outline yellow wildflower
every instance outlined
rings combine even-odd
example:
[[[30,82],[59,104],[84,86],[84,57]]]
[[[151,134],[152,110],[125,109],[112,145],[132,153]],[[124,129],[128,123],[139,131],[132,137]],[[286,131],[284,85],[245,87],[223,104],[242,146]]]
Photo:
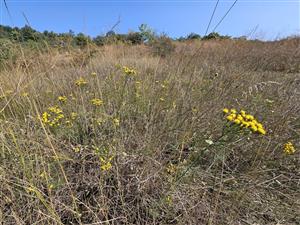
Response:
[[[85,79],[81,77],[82,78],[77,79],[75,82],[76,85],[79,86],[83,86],[87,84],[88,83]]]
[[[251,126],[252,131],[255,132],[259,129],[253,124]]]
[[[267,134],[266,133],[266,132],[263,128],[259,127],[258,127],[257,131],[263,135]]]
[[[244,120],[242,116],[239,114],[237,117],[238,120],[243,121]]]
[[[236,119],[235,118],[234,123],[239,124],[242,122],[238,119]]]
[[[233,121],[234,119],[235,118],[231,115],[228,115],[226,118],[228,119],[226,120]]]
[[[228,108],[224,108],[223,111],[225,114],[229,113],[229,109]]]
[[[287,142],[284,146],[284,153],[289,154],[287,155],[294,154],[296,150],[295,149],[295,148],[291,142]]]
[[[42,114],[42,121],[45,125],[46,124],[49,122],[49,117],[50,117],[49,113],[45,112]]]
[[[232,109],[229,111],[233,114],[236,114],[238,112],[234,109]]]
[[[114,126],[119,126],[120,124],[120,120],[118,118],[114,118],[113,121],[113,123],[116,125]]]
[[[135,75],[138,73],[132,68],[131,68],[124,66],[123,68],[123,72],[127,75]]]
[[[67,101],[67,97],[65,96],[59,96],[58,99],[58,101],[63,103]]]
[[[111,162],[113,158],[113,156],[107,159],[107,160],[102,157],[100,157],[100,161],[102,165],[99,167],[104,171],[110,170],[112,166]]]
[[[91,100],[91,103],[96,106],[100,106],[104,103],[103,102],[102,100],[98,98],[95,98]]]

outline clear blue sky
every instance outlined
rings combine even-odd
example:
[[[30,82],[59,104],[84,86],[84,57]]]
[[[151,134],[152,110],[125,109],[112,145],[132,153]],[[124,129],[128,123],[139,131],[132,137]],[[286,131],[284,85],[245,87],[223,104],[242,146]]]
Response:
[[[120,14],[121,22],[115,32],[124,33],[131,31],[138,30],[138,26],[143,23],[147,24],[158,32],[164,32],[173,37],[184,36],[192,32],[202,35],[204,34],[215,4],[217,0],[189,0],[185,1],[173,0],[146,0],[142,1],[132,0],[113,0],[109,1],[97,0],[12,0],[6,0],[12,16],[11,20],[4,6],[3,0],[1,0],[1,5],[0,14],[1,24],[21,27],[25,25],[25,20],[22,14],[24,12],[33,28],[40,31],[48,30],[52,30],[56,32],[68,32],[70,28],[77,33],[80,32],[93,36],[100,34],[105,34],[116,21]],[[255,37],[266,39],[273,39],[278,36],[283,37],[288,35],[300,33],[300,0],[239,0],[220,26],[216,31],[222,34],[227,34],[233,36],[247,35],[256,27]],[[220,0],[216,13],[211,25],[211,29],[215,26],[235,0]]]

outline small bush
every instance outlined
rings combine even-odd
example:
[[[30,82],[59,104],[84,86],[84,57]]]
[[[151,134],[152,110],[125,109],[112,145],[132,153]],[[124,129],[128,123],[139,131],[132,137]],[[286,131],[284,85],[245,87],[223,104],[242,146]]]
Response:
[[[143,37],[141,33],[137,32],[132,32],[128,34],[126,40],[127,38],[127,41],[131,44],[142,44],[143,42]]]
[[[16,59],[16,53],[14,47],[14,45],[10,40],[6,39],[2,38],[4,39],[0,39],[0,67],[4,66],[3,65],[13,61]]]
[[[175,50],[175,46],[171,38],[170,38],[166,36],[161,36],[161,37],[154,39],[150,44],[152,51],[153,54],[157,56],[165,57],[170,54]]]

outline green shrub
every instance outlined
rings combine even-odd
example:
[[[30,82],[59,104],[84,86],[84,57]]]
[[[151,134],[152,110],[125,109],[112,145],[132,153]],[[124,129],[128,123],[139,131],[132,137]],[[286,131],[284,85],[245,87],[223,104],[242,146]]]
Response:
[[[218,39],[229,39],[232,37],[225,35],[220,35],[220,34],[216,32],[213,32],[207,35],[202,38],[203,40]]]
[[[16,59],[16,52],[14,46],[14,45],[10,40],[5,38],[1,38],[0,41],[0,67],[7,63],[12,62]]]
[[[131,32],[127,35],[126,40],[131,44],[142,44],[143,42],[143,37],[141,33],[137,32]]]

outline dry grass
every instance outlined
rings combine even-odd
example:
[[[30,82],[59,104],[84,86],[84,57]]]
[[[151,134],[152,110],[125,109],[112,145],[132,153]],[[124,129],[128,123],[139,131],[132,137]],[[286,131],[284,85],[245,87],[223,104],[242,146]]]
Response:
[[[232,40],[184,43],[176,44],[176,51],[164,58],[154,57],[146,46],[108,46],[77,51],[60,51],[50,48],[46,54],[17,49],[23,52],[13,66],[8,65],[0,73],[0,144],[0,221],[4,224],[227,224],[299,224],[300,174],[299,166],[300,128],[300,63],[299,38],[267,43],[255,41]],[[226,122],[221,111],[225,107],[244,109],[256,117],[266,126],[267,134],[263,135],[242,132]],[[55,128],[47,126],[38,118],[50,106],[59,105],[67,119],[72,112],[79,114],[72,122],[72,126],[62,125]],[[296,154],[288,155],[283,154],[283,145],[290,140],[296,147]],[[136,76],[126,76],[119,65],[133,67],[137,72]],[[88,81],[87,86],[77,87],[74,81],[81,77]],[[105,103],[97,108],[89,101],[94,98],[100,98]],[[112,168],[105,170],[100,168],[111,157]],[[69,99],[64,104],[57,101],[58,96],[65,96]]]

